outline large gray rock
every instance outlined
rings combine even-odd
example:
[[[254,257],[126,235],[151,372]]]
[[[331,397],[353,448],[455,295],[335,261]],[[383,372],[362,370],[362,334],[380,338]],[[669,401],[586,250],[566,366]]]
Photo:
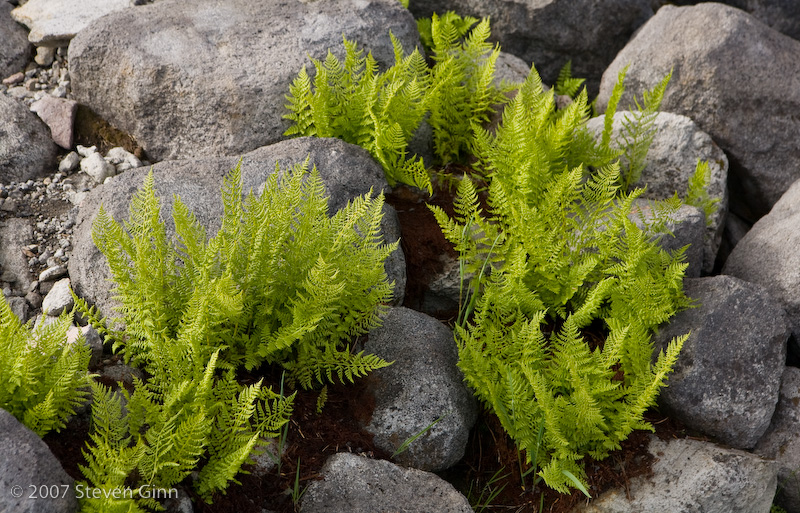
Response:
[[[22,424],[7,411],[0,409],[0,490],[0,511],[19,513],[75,513],[78,507],[73,479],[67,475],[59,462],[40,438]],[[52,489],[57,498],[49,498]],[[30,498],[33,493],[35,498]]]
[[[728,195],[727,190],[728,160],[724,153],[714,142],[708,134],[704,132],[688,117],[661,111],[656,117],[654,125],[655,134],[647,156],[640,180],[633,185],[646,188],[643,198],[666,199],[676,193],[685,198],[690,177],[694,174],[698,160],[708,161],[711,176],[708,190],[710,197],[719,200],[716,212],[710,216],[710,223],[705,230],[702,252],[702,268],[704,272],[711,273],[722,236],[727,210]],[[631,113],[619,110],[614,117],[612,144],[623,146],[623,122]],[[603,129],[603,116],[590,119],[586,127],[599,137]],[[623,162],[625,169],[629,164]]]
[[[463,382],[463,376],[457,367],[458,355],[453,333],[436,319],[412,310],[400,307],[391,309],[384,318],[381,326],[370,332],[365,350],[395,363],[390,366],[373,372],[368,383],[376,402],[370,422],[365,428],[373,435],[377,447],[391,453],[398,449],[404,441],[420,433],[441,417],[429,430],[410,444],[407,450],[395,457],[399,463],[423,470],[438,471],[448,468],[456,463],[463,457],[470,430],[477,417],[477,405],[474,397]]]
[[[275,162],[279,162],[282,171],[309,158],[309,167],[316,166],[325,185],[330,214],[343,207],[352,198],[366,193],[372,188],[376,194],[388,187],[380,166],[361,148],[336,139],[298,138],[258,149],[243,156],[241,168],[244,192],[252,189],[257,193],[268,176],[275,171]],[[137,168],[116,176],[90,193],[82,205],[74,232],[72,256],[69,263],[69,272],[76,293],[95,304],[105,316],[113,313],[113,304],[107,279],[111,276],[105,258],[96,248],[91,237],[92,224],[101,204],[116,220],[127,219],[130,199],[141,186],[150,168]],[[170,231],[173,194],[177,194],[194,212],[200,223],[207,227],[209,236],[213,235],[219,227],[222,211],[220,191],[224,177],[239,161],[238,157],[210,157],[197,159],[162,162],[153,166],[156,191],[161,199],[162,215]],[[401,302],[405,285],[405,261],[399,248],[387,262],[389,281],[396,281],[395,296]],[[399,232],[395,210],[387,205],[384,210],[384,232],[387,241],[392,242]]]
[[[729,276],[721,276],[685,280],[684,290],[687,296],[696,300],[699,306],[678,313],[653,339],[656,350],[663,349],[673,337],[690,333],[665,388],[661,391],[659,402],[666,411],[692,429],[697,430],[735,448],[748,449],[755,445],[768,427],[778,400],[781,376],[785,365],[789,331],[783,310],[764,288]]]
[[[329,458],[319,473],[324,479],[312,481],[301,500],[301,513],[337,513],[341,512],[356,513],[473,513],[469,503],[452,485],[432,473],[399,467],[387,461],[370,459],[350,453],[339,453]]]
[[[722,3],[744,10],[771,27],[795,39],[800,39],[800,4],[794,0],[723,0]],[[683,5],[698,4],[702,0],[681,0],[670,3]],[[664,4],[666,0],[661,0]]]
[[[29,0],[11,13],[14,19],[30,28],[29,40],[38,46],[66,46],[73,37],[93,21],[111,12],[134,6],[134,0]]]
[[[800,139],[794,136],[800,129],[800,119],[795,114],[800,95],[797,79],[800,74],[800,43],[768,27],[743,11],[717,3],[703,3],[693,7],[664,6],[639,31],[617,56],[603,75],[597,107],[604,111],[620,70],[630,64],[626,78],[626,92],[620,104],[621,108],[630,105],[632,96],[656,85],[672,68],[673,77],[662,104],[662,110],[690,116],[731,157],[731,208],[742,217],[753,221],[768,212],[771,207],[800,175]]]
[[[797,249],[800,245],[800,234],[797,228],[800,221],[800,180],[793,185],[773,208],[769,214],[758,221],[736,245],[726,261],[723,272],[750,282],[756,283],[766,288],[774,298],[780,301],[788,315],[793,337],[792,350],[797,351],[796,341],[800,341],[800,276],[797,271],[800,267],[800,253]]]
[[[590,91],[596,92],[599,80],[604,70],[638,27],[653,15],[651,0],[606,0],[601,2],[589,0],[501,0],[488,2],[480,0],[434,0],[410,2],[410,8],[416,17],[429,17],[434,12],[441,14],[452,10],[463,16],[490,17],[493,41],[498,41],[503,51],[516,55],[529,63],[533,62],[545,83],[554,84],[560,70],[567,61],[572,60],[572,69],[575,76],[587,79]]]
[[[33,229],[28,219],[18,218],[10,218],[0,223],[0,265],[2,269],[2,276],[4,280],[12,284],[12,290],[22,294],[28,291],[34,278],[30,272],[27,260],[23,251],[24,247],[34,242]]]
[[[413,17],[395,0],[294,1],[264,0],[234,0],[226,2],[203,0],[163,0],[156,3],[109,14],[78,34],[72,41],[69,50],[73,97],[116,127],[133,136],[153,160],[242,153],[279,141],[290,123],[283,119],[289,86],[304,64],[313,68],[308,56],[324,60],[328,49],[343,55],[342,35],[371,50],[380,64],[395,62],[389,35],[390,30],[409,52],[420,42]]]
[[[36,115],[32,113],[20,102],[4,94],[0,94],[0,183],[9,183],[13,181],[25,181],[43,176],[51,172],[56,164],[57,147],[51,138],[49,129]]]
[[[800,369],[793,367],[786,367],[783,376],[780,393],[780,398],[770,425],[767,431],[754,449],[755,453],[764,457],[777,460],[779,466],[778,475],[778,487],[775,503],[785,509],[789,513],[800,513]]]
[[[573,513],[662,513],[666,512],[695,513],[769,513],[777,483],[777,464],[746,452],[723,448],[707,442],[685,439],[663,441],[652,435],[648,451],[657,459],[652,467],[652,476],[632,478],[624,489],[614,489],[595,498],[587,505],[574,509]]]
[[[0,79],[3,79],[15,73],[23,70],[30,56],[32,46],[28,43],[26,30],[14,21],[10,14],[12,7],[8,2],[0,2]]]

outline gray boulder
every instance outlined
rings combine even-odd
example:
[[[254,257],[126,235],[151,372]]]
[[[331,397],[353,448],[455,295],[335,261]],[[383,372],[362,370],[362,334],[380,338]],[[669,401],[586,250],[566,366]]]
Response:
[[[0,409],[0,487],[3,491],[0,495],[0,511],[19,513],[73,513],[78,511],[78,506],[73,479],[69,477],[47,446],[38,436],[23,425],[7,411]]]
[[[743,218],[753,221],[768,212],[771,207],[800,175],[796,162],[800,156],[800,142],[795,135],[800,129],[800,119],[793,114],[800,99],[800,88],[796,87],[794,77],[800,75],[800,43],[770,28],[741,10],[715,3],[703,3],[693,7],[664,6],[639,31],[617,56],[603,75],[597,105],[601,111],[605,109],[619,72],[630,64],[626,77],[626,92],[620,104],[621,109],[632,104],[632,94],[641,95],[643,91],[656,85],[672,68],[673,77],[662,104],[662,110],[690,116],[731,158],[730,192],[732,209]]]
[[[770,425],[768,429],[755,448],[753,452],[766,458],[777,460],[779,466],[778,475],[778,487],[775,503],[785,509],[789,513],[800,513],[800,369],[793,367],[786,367],[783,375],[780,393],[780,398]]]
[[[27,39],[27,34],[24,28],[15,22],[11,15],[12,6],[7,2],[0,2],[0,79],[3,79],[15,73],[23,70],[30,56],[32,48]]]
[[[707,273],[711,273],[721,240],[727,212],[727,188],[728,160],[724,153],[714,142],[708,134],[704,132],[688,117],[667,112],[660,112],[656,117],[654,124],[655,135],[647,155],[645,167],[639,181],[633,185],[646,188],[643,198],[666,199],[676,193],[685,198],[690,177],[694,174],[698,160],[703,160],[709,163],[711,177],[708,189],[710,197],[719,200],[716,211],[710,218],[710,223],[706,229],[702,246],[702,270]],[[625,111],[619,111],[615,114],[613,127],[612,142],[621,147],[623,122],[630,113]],[[603,129],[603,117],[596,117],[588,121],[587,128],[599,138]],[[627,162],[622,165],[627,168]]]
[[[243,188],[245,192],[252,188],[256,193],[273,171],[277,160],[283,170],[310,157],[309,167],[316,166],[325,185],[330,214],[343,207],[351,198],[367,193],[371,187],[376,194],[388,188],[381,167],[361,148],[335,139],[297,138],[253,151],[243,156],[241,165]],[[138,168],[118,175],[90,192],[82,205],[74,231],[72,256],[69,263],[69,272],[76,293],[97,306],[104,315],[113,314],[113,304],[107,280],[110,276],[105,257],[96,249],[91,236],[92,225],[101,204],[116,220],[127,219],[130,199],[141,186],[150,168]],[[224,177],[239,161],[238,157],[210,157],[197,159],[162,162],[153,166],[156,190],[161,199],[162,215],[170,231],[173,194],[177,194],[194,212],[201,224],[207,227],[209,236],[213,235],[219,227],[222,211],[220,191]],[[387,263],[389,279],[395,281],[395,298],[400,303],[405,286],[405,261],[399,248]],[[398,233],[396,214],[387,204],[384,211],[384,232],[388,241]]]
[[[607,0],[600,2],[589,0],[504,0],[488,2],[479,0],[434,0],[423,2],[410,2],[410,8],[416,17],[429,17],[434,12],[442,14],[448,11],[454,11],[462,16],[491,17],[492,40],[499,42],[503,51],[516,55],[529,63],[533,62],[545,82],[554,83],[562,66],[571,59],[573,74],[578,77],[587,78],[589,89],[594,95],[604,69],[628,40],[637,28],[653,15],[651,0]]]
[[[0,264],[3,270],[2,279],[12,284],[12,289],[23,294],[28,291],[34,279],[30,272],[27,260],[23,251],[25,247],[33,242],[33,229],[28,219],[18,218],[10,218],[0,223]]]
[[[300,513],[337,513],[341,512],[356,513],[469,513],[473,511],[465,497],[450,484],[432,473],[399,467],[387,461],[370,459],[350,453],[339,453],[329,458],[319,473],[324,479],[313,481],[308,487],[301,502]]]
[[[797,181],[784,195],[767,216],[760,219],[734,247],[725,264],[723,272],[750,282],[756,283],[766,288],[774,298],[780,301],[788,315],[794,341],[792,347],[795,352],[798,348],[797,343],[800,339],[800,275],[796,272],[800,267],[800,254],[797,250],[800,245],[800,234],[797,229],[800,218],[800,181]]]
[[[20,102],[4,94],[0,94],[0,183],[9,183],[13,181],[25,181],[43,176],[52,171],[56,164],[57,147],[51,138],[49,129],[36,115],[32,113]]]
[[[419,43],[415,20],[396,0],[287,2],[276,0],[235,0],[220,3],[201,0],[162,0],[156,3],[113,13],[95,22],[73,38],[69,50],[73,97],[119,129],[133,136],[151,159],[159,160],[242,153],[279,141],[290,123],[283,119],[289,86],[303,65],[313,68],[308,56],[324,60],[328,49],[343,56],[342,34],[370,50],[381,65],[395,62],[389,34],[390,30],[409,52]]]
[[[405,441],[432,426],[395,458],[399,463],[423,470],[438,471],[448,468],[456,463],[463,457],[470,430],[477,417],[476,399],[463,383],[463,376],[456,365],[458,357],[453,333],[436,319],[412,310],[400,307],[391,309],[384,318],[382,326],[370,332],[365,350],[393,363],[388,367],[372,372],[368,383],[375,400],[375,408],[366,430],[373,434],[376,446],[390,453],[398,449]]]
[[[666,411],[686,425],[732,447],[746,449],[754,447],[769,425],[778,400],[781,376],[785,365],[789,331],[782,308],[762,287],[726,275],[686,280],[684,290],[687,296],[696,300],[699,306],[678,313],[653,339],[657,351],[664,348],[673,337],[690,333],[658,402]]]
[[[15,20],[29,27],[30,31],[28,39],[38,46],[66,46],[76,34],[97,19],[111,12],[133,6],[135,0],[29,0],[21,6],[15,9],[12,14]]]
[[[766,460],[747,452],[725,448],[706,442],[688,439],[661,440],[652,435],[648,450],[656,460],[652,467],[652,476],[632,478],[624,489],[614,489],[598,496],[588,504],[574,509],[573,513],[660,513],[669,512],[692,513],[769,513],[777,483],[777,466],[774,461]]]
[[[794,0],[723,0],[722,3],[744,10],[761,21],[773,28],[795,39],[800,39],[800,5]],[[697,4],[701,0],[680,1],[670,2],[677,4]]]

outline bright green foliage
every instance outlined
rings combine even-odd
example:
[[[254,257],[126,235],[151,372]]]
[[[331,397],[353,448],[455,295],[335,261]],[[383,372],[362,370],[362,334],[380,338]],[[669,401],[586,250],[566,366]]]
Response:
[[[409,56],[405,56],[400,42],[390,33],[395,54],[396,63],[384,73],[378,73],[377,64],[370,52],[365,58],[362,51],[357,49],[356,43],[343,38],[346,56],[343,64],[330,51],[324,62],[312,58],[316,71],[313,84],[304,67],[291,85],[287,107],[291,112],[285,116],[294,123],[283,135],[334,137],[364,147],[382,166],[390,185],[400,182],[430,191],[430,179],[420,158],[407,155],[406,147],[427,111],[426,91],[430,82],[425,61],[416,49]]]
[[[112,274],[125,335],[109,330],[81,300],[80,309],[124,350],[125,356],[143,367],[150,377],[147,383],[136,381],[133,394],[124,393],[127,415],[122,414],[121,398],[97,384],[94,431],[84,473],[95,487],[111,490],[135,478],[139,485],[169,488],[196,470],[195,490],[206,500],[226,488],[264,437],[277,437],[291,414],[294,395],[285,397],[257,384],[242,387],[235,379],[235,368],[270,363],[284,365],[293,379],[307,389],[315,382],[350,381],[388,363],[372,355],[353,354],[346,343],[375,326],[392,290],[382,265],[397,244],[383,245],[380,229],[383,198],[359,197],[329,218],[323,185],[315,169],[308,174],[307,163],[282,173],[276,166],[259,198],[251,193],[243,200],[239,165],[228,175],[222,190],[224,213],[218,233],[211,240],[187,207],[176,196],[173,213],[176,236],[170,241],[160,215],[152,172],[132,201],[128,221],[121,225],[101,209],[93,228],[94,241],[107,258]],[[148,497],[111,498],[87,502],[87,508],[104,511],[159,507]]]
[[[439,24],[449,26],[456,31],[457,36],[454,40],[459,40],[467,35],[471,27],[478,23],[479,19],[471,16],[460,16],[453,11],[449,11],[439,17]],[[417,20],[417,26],[421,41],[427,52],[432,52],[434,47],[433,24],[433,18],[421,18]]]
[[[586,79],[575,78],[572,76],[571,61],[568,61],[562,68],[560,71],[554,88],[557,95],[565,95],[574,98],[580,91]]]
[[[687,204],[692,205],[704,211],[707,225],[712,223],[711,217],[717,210],[720,198],[711,198],[708,192],[708,188],[711,178],[711,173],[709,163],[705,161],[698,161],[695,172],[692,176],[689,181],[686,197],[684,201]]]
[[[635,429],[651,429],[641,416],[654,403],[659,390],[675,362],[685,337],[674,339],[653,364],[651,335],[658,325],[689,304],[681,289],[686,266],[682,252],[670,255],[655,244],[652,237],[681,203],[676,199],[656,204],[656,219],[646,234],[629,219],[641,190],[624,191],[615,154],[586,134],[584,125],[589,113],[585,92],[578,94],[573,104],[559,114],[553,108],[553,90],[545,93],[534,69],[515,99],[507,106],[496,136],[480,130],[477,137],[481,169],[490,180],[487,213],[480,208],[475,187],[466,177],[460,184],[453,218],[433,207],[438,223],[461,256],[464,275],[473,275],[468,310],[474,308],[474,316],[456,328],[461,370],[479,398],[492,409],[548,486],[564,492],[586,477],[581,462],[586,455],[602,459]],[[604,342],[586,337],[588,326],[608,333]],[[587,164],[596,169],[591,175],[586,171]]]
[[[33,330],[19,321],[4,298],[0,298],[0,407],[6,410],[39,436],[43,436],[53,430],[58,431],[65,426],[66,419],[87,400],[87,389],[92,379],[87,370],[91,352],[82,336],[72,343],[67,343],[67,332],[71,324],[72,316],[67,313],[62,314],[56,321]]]

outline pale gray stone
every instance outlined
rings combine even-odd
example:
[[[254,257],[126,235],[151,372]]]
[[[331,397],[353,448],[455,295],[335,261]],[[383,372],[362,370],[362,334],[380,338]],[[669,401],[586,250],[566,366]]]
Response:
[[[660,199],[670,198],[677,192],[682,199],[686,197],[689,180],[695,172],[698,160],[709,162],[710,178],[708,191],[710,198],[718,200],[716,211],[710,217],[710,223],[705,230],[701,255],[703,272],[710,274],[713,268],[717,252],[720,245],[728,206],[727,182],[728,170],[728,160],[724,153],[714,142],[708,134],[704,132],[688,117],[667,112],[661,112],[656,115],[653,127],[655,134],[647,156],[641,177],[633,186],[646,188],[643,198]],[[618,111],[614,118],[612,138],[612,145],[619,147],[623,145],[623,124],[632,114],[626,111]],[[587,129],[599,139],[604,127],[604,117],[596,117],[588,121]],[[621,164],[624,170],[628,167],[627,161],[623,156]]]
[[[41,46],[37,48],[36,55],[34,61],[41,66],[45,67],[49,67],[53,62],[55,58],[55,54],[56,50],[54,47]]]
[[[452,485],[432,473],[399,467],[387,461],[370,459],[350,453],[339,453],[329,458],[319,473],[324,479],[312,481],[301,500],[300,513],[395,513],[473,513],[469,503]]]
[[[34,279],[30,272],[27,259],[23,251],[25,247],[33,242],[33,230],[29,220],[21,218],[10,218],[0,224],[0,263],[4,271],[10,273],[14,278],[15,288],[21,291],[27,291]]]
[[[491,40],[499,42],[503,51],[516,55],[529,63],[534,63],[545,83],[554,84],[561,68],[571,59],[574,76],[586,78],[593,96],[603,71],[640,25],[653,15],[651,0],[603,0],[498,0],[489,2],[480,0],[429,0],[410,3],[410,8],[416,17],[429,17],[434,12],[441,14],[452,10],[463,16],[490,17],[492,33]]]
[[[631,105],[634,93],[640,97],[643,91],[657,85],[672,68],[673,76],[661,106],[662,110],[689,116],[726,152],[731,161],[729,184],[732,208],[738,215],[752,222],[763,216],[800,175],[800,140],[795,135],[800,129],[800,118],[794,115],[800,96],[796,77],[800,76],[800,43],[768,27],[743,11],[717,3],[710,2],[691,7],[664,6],[637,32],[604,73],[597,105],[600,111],[604,110],[620,71],[629,65],[625,79],[626,91],[619,108]]]
[[[786,362],[787,342],[790,333],[782,307],[763,287],[728,276],[686,279],[683,291],[699,305],[678,313],[666,325],[662,326],[653,341],[656,351],[664,349],[673,338],[689,333],[674,369],[659,397],[659,403],[664,410],[692,429],[699,431],[735,448],[751,449],[768,428],[778,400],[781,376]]]
[[[470,430],[477,417],[477,403],[472,393],[463,382],[463,375],[457,367],[458,356],[453,332],[435,319],[419,312],[401,307],[391,309],[383,319],[382,325],[370,332],[365,351],[379,356],[387,361],[395,361],[392,365],[372,372],[367,386],[375,399],[375,408],[366,430],[373,434],[376,446],[392,454],[408,439],[416,435],[435,423],[428,431],[409,445],[407,449],[395,458],[399,463],[423,470],[438,471],[451,467],[463,457]]]
[[[70,278],[63,278],[55,283],[51,289],[44,298],[42,304],[42,310],[50,316],[56,317],[66,310],[68,311],[74,306],[74,300],[71,294],[70,287]]]
[[[800,513],[800,369],[787,366],[784,371],[780,393],[780,398],[770,425],[767,431],[755,447],[754,452],[766,458],[777,460],[779,466],[778,475],[778,487],[775,503],[783,508],[789,513]]]
[[[105,159],[110,163],[115,166],[117,173],[125,171],[129,169],[137,168],[142,166],[142,162],[135,155],[120,147],[110,148]]]
[[[777,483],[777,466],[774,461],[766,460],[747,452],[725,448],[706,442],[689,439],[660,440],[651,434],[648,451],[657,459],[652,468],[653,476],[632,478],[627,484],[626,489],[616,488],[602,494],[587,504],[574,508],[573,513],[663,513],[667,512],[694,513],[769,513]]]
[[[67,270],[65,266],[61,265],[50,267],[42,271],[39,275],[38,281],[41,282],[52,281],[62,277],[67,274]]]
[[[133,6],[132,0],[28,0],[25,4],[13,10],[12,15],[15,20],[25,25],[30,29],[29,40],[36,45],[57,47],[64,46],[79,32],[91,24],[95,20],[111,12]]]
[[[779,31],[795,39],[800,40],[800,4],[794,0],[724,0],[723,3],[742,9],[774,29]]]
[[[52,97],[54,96],[46,95],[44,97],[36,101],[31,105],[30,110],[38,115],[50,129],[52,139],[56,144],[65,149],[70,149],[74,142],[74,123],[77,115],[78,105],[76,101]]]
[[[20,102],[0,93],[0,183],[9,183],[13,181],[22,182],[44,176],[52,171],[55,166],[57,149],[55,144],[51,139],[49,129],[36,115],[32,113]]]
[[[68,173],[78,168],[81,158],[76,152],[72,151],[63,158],[59,164],[58,171],[64,173]]]
[[[25,66],[31,53],[32,47],[27,40],[27,34],[25,29],[14,21],[10,14],[12,7],[8,2],[0,2],[0,77],[5,78],[22,70]]]
[[[74,344],[82,337],[85,345],[89,347],[91,351],[91,355],[88,368],[95,368],[100,362],[103,352],[103,344],[100,334],[91,326],[84,326],[80,327],[72,325],[67,332],[67,343]]]
[[[99,153],[96,152],[91,154],[87,157],[81,160],[80,166],[81,171],[92,177],[93,180],[98,183],[103,183],[105,179],[113,176],[117,173],[115,167],[107,162],[103,158]]]
[[[372,189],[375,194],[389,189],[380,166],[360,147],[345,143],[337,139],[297,138],[258,149],[243,156],[241,167],[244,191],[252,190],[257,193],[270,174],[274,172],[277,160],[284,171],[309,159],[309,168],[316,166],[329,197],[328,207],[331,214],[345,206],[350,199],[367,193]],[[138,168],[116,176],[112,180],[88,193],[79,214],[73,237],[73,250],[68,269],[76,293],[98,307],[104,316],[114,314],[108,280],[110,273],[104,257],[97,249],[91,237],[92,224],[101,204],[116,220],[127,219],[130,199],[141,186],[150,168]],[[171,212],[174,193],[194,211],[200,223],[206,226],[208,236],[212,236],[218,229],[222,213],[220,190],[224,177],[239,161],[238,157],[208,158],[166,161],[153,165],[156,191],[161,200],[162,216],[172,234]],[[395,255],[386,262],[388,279],[395,282],[395,302],[401,302],[405,288],[405,260],[399,247]],[[388,204],[384,211],[383,231],[386,242],[394,242],[399,233],[396,214]]]
[[[74,513],[78,511],[78,507],[73,480],[63,469],[60,463],[50,451],[46,444],[34,433],[28,429],[8,412],[0,408],[0,491],[0,511],[19,513]],[[30,498],[34,486],[38,494],[40,486],[57,488],[59,492],[57,498]],[[62,494],[66,487],[68,491]],[[16,492],[21,490],[18,497]]]
[[[724,273],[758,284],[766,288],[772,296],[779,300],[788,315],[793,337],[793,350],[800,349],[796,344],[800,339],[800,275],[797,271],[800,267],[800,233],[797,228],[800,221],[800,179],[784,195],[775,205],[769,214],[758,221],[736,245],[727,260],[723,269]]]
[[[414,17],[395,0],[287,2],[276,0],[232,0],[224,3],[195,0],[162,0],[156,3],[109,14],[79,33],[70,43],[70,72],[73,97],[119,129],[133,136],[152,160],[239,154],[279,141],[290,123],[281,117],[288,112],[285,106],[290,84],[304,64],[314,70],[309,56],[323,60],[329,48],[339,56],[343,55],[342,35],[371,50],[381,66],[395,63],[389,34],[390,30],[410,53],[419,41]]]

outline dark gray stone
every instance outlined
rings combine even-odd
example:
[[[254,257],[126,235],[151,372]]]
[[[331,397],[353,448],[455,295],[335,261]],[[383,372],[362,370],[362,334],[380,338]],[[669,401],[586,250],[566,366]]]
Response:
[[[438,471],[448,468],[456,463],[463,457],[470,430],[477,417],[477,405],[474,397],[464,384],[462,374],[457,367],[458,355],[453,333],[436,319],[409,309],[401,307],[391,309],[384,318],[381,326],[370,332],[365,350],[395,363],[371,373],[368,386],[375,399],[375,408],[366,430],[373,434],[376,445],[387,452],[393,453],[408,439],[423,431],[440,418],[427,432],[412,442],[407,449],[395,458],[399,463],[423,470]]]
[[[325,185],[330,214],[345,206],[350,199],[373,190],[375,194],[388,189],[381,167],[361,148],[335,139],[297,138],[253,151],[242,156],[242,172],[243,190],[258,192],[269,175],[274,172],[277,159],[282,171],[310,157],[309,168],[316,166]],[[74,231],[72,256],[69,262],[69,272],[76,293],[96,305],[104,315],[113,314],[111,296],[107,279],[110,275],[105,258],[96,248],[91,237],[91,226],[101,204],[116,220],[127,219],[130,199],[141,186],[150,168],[137,168],[113,177],[109,182],[91,191],[82,205]],[[206,227],[210,237],[218,230],[222,212],[220,190],[224,177],[239,161],[238,157],[210,157],[191,160],[165,161],[153,166],[156,190],[161,199],[162,215],[170,231],[173,194],[177,194],[194,212],[200,223]],[[400,303],[405,286],[405,261],[399,248],[387,264],[389,280],[395,280],[395,299]],[[384,231],[387,241],[392,242],[398,233],[396,213],[387,205],[384,211]]]
[[[320,472],[323,479],[313,481],[304,494],[300,509],[301,513],[397,513],[473,513],[469,503],[452,485],[432,473],[399,467],[387,461],[370,459],[350,453],[339,453],[329,458]]]
[[[663,349],[674,337],[690,333],[665,388],[661,391],[659,403],[666,411],[686,425],[734,448],[749,449],[755,445],[768,427],[778,400],[781,376],[785,365],[789,330],[783,310],[763,287],[728,276],[717,276],[685,280],[684,292],[689,297],[696,300],[699,306],[678,313],[653,337],[656,351]]]
[[[778,488],[774,503],[784,508],[789,513],[800,513],[800,369],[793,367],[786,367],[783,375],[780,393],[780,398],[770,425],[768,429],[755,448],[753,452],[767,458],[776,460],[779,466],[778,475]]]
[[[777,466],[774,461],[766,460],[747,452],[725,448],[706,442],[689,439],[679,439],[663,441],[651,434],[648,450],[655,459],[651,476],[633,478],[622,488],[613,489],[596,497],[587,505],[577,507],[572,513],[659,513],[670,512],[693,513],[769,513],[777,483]]]
[[[800,140],[795,135],[800,129],[800,119],[795,114],[800,95],[796,77],[800,76],[800,43],[768,27],[743,11],[724,5],[710,2],[691,7],[664,6],[639,31],[618,55],[604,73],[597,104],[599,110],[604,111],[620,70],[629,65],[625,81],[627,89],[619,108],[631,105],[632,95],[653,87],[672,69],[673,77],[662,104],[662,110],[682,114],[691,118],[729,155],[731,176],[729,181],[732,211],[752,222],[763,216],[800,175]]]
[[[73,97],[116,127],[134,137],[152,160],[184,158],[242,153],[279,141],[290,123],[283,119],[289,86],[303,65],[313,67],[308,56],[324,60],[328,50],[343,56],[342,34],[370,50],[381,65],[395,62],[389,34],[390,30],[409,53],[419,42],[415,19],[395,0],[296,1],[266,0],[234,0],[220,3],[200,0],[163,0],[156,3],[113,13],[94,22],[72,40],[69,50]]]
[[[462,16],[469,15],[479,18],[489,16],[491,20],[492,36],[491,40],[499,42],[502,50],[534,64],[545,82],[549,84],[555,83],[559,71],[567,61],[572,60],[573,76],[587,78],[590,91],[595,95],[601,74],[638,27],[654,14],[650,0],[501,0],[488,2],[480,0],[434,0],[410,2],[410,8],[416,17],[429,17],[434,12],[441,14],[452,10]]]
[[[57,147],[51,138],[49,129],[36,115],[32,113],[20,102],[0,93],[0,183],[8,184],[13,181],[19,182],[44,176],[52,171],[56,164]]]
[[[78,511],[78,506],[73,479],[69,477],[47,446],[37,435],[28,429],[8,412],[0,409],[0,495],[0,511],[11,513],[73,513]],[[36,497],[44,496],[49,497],[50,487],[57,492],[56,498],[29,498],[33,492]],[[47,490],[40,494],[40,486]]]
[[[23,70],[30,57],[32,48],[27,39],[27,33],[25,29],[14,21],[11,15],[12,6],[6,2],[0,2],[0,79],[4,79],[9,76],[15,73]]]
[[[800,180],[788,190],[767,216],[760,219],[736,245],[726,261],[723,272],[750,282],[756,283],[766,288],[774,298],[780,301],[788,316],[794,340],[792,347],[795,352],[798,347],[795,342],[800,341],[800,275],[797,271],[800,267],[800,235],[797,228],[800,221]]]
[[[794,0],[723,0],[722,3],[744,10],[769,26],[795,39],[800,39],[800,4]],[[681,0],[670,2],[681,5],[696,5],[701,0]],[[661,0],[664,4],[667,0]]]

